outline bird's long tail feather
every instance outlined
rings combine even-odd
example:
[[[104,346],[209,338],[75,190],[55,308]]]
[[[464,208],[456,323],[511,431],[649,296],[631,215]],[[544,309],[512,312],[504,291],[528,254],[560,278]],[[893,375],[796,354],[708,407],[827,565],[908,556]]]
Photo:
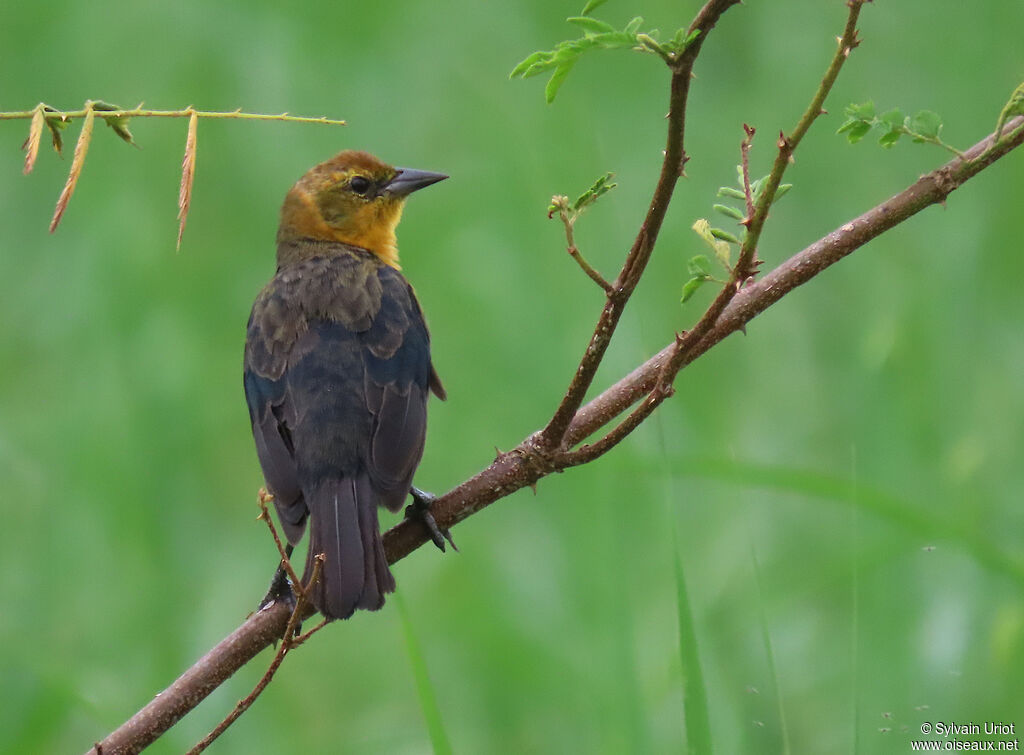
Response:
[[[395,583],[387,563],[379,530],[376,495],[366,474],[322,481],[306,498],[311,520],[310,546],[303,581],[308,581],[313,571],[313,557],[322,552],[325,558],[318,582],[312,589],[311,597],[314,605],[326,619],[347,619],[357,608],[375,610],[383,607],[385,594],[394,591]]]

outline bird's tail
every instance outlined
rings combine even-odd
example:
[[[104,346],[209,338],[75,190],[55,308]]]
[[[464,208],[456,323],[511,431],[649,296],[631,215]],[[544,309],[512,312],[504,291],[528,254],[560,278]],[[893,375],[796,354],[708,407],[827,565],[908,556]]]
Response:
[[[395,583],[387,563],[379,530],[377,510],[377,497],[366,474],[322,481],[306,498],[311,517],[310,544],[303,581],[308,583],[313,571],[313,557],[322,552],[325,557],[317,584],[312,588],[311,599],[318,611],[327,619],[346,619],[357,609],[377,610],[383,606],[385,594],[395,590]]]

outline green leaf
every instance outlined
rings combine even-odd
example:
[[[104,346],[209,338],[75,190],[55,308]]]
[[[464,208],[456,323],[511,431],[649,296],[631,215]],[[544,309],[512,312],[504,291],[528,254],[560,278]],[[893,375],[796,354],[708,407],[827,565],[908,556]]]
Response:
[[[943,124],[940,116],[936,113],[926,110],[922,110],[915,114],[909,125],[910,130],[927,139],[937,139]]]
[[[588,15],[594,11],[595,9],[604,4],[608,0],[589,0],[581,12],[581,15],[584,16]]]
[[[517,65],[512,71],[509,76],[510,79],[518,76],[525,78],[527,77],[527,71],[542,61],[548,60],[554,55],[550,52],[538,51],[531,54]]]
[[[714,204],[712,209],[714,209],[722,214],[739,221],[742,221],[745,217],[742,211],[731,206],[720,204]]]
[[[603,49],[611,49],[630,48],[634,47],[637,43],[636,35],[633,35],[618,31],[608,33],[597,34],[588,38],[594,45]]]
[[[712,228],[709,230],[714,237],[721,240],[739,245],[741,242],[739,238],[733,234],[722,229]]]
[[[599,20],[584,16],[572,17],[565,19],[569,22],[583,29],[585,33],[591,33],[596,34],[612,32],[616,31],[612,25]]]
[[[577,198],[573,204],[573,210],[577,213],[582,211],[595,202],[602,196],[618,186],[610,181],[614,177],[614,173],[609,172],[597,179],[592,186]]]
[[[725,197],[742,200],[745,200],[745,194],[740,190],[730,187],[718,187],[717,196],[721,197]]]
[[[859,124],[864,122],[855,118],[849,118],[837,129],[836,134],[841,134],[845,133],[849,131]]]
[[[54,148],[57,153],[62,155],[63,141],[62,132],[68,125],[71,119],[64,119],[59,116],[54,116],[46,115],[45,122],[51,133],[52,143]],[[57,112],[47,107],[44,112]]]
[[[686,303],[708,279],[707,277],[699,276],[695,276],[688,280],[686,284],[683,285],[680,303]]]
[[[879,144],[885,148],[890,148],[894,146],[902,136],[904,132],[902,128],[891,130],[883,134],[879,139]]]
[[[780,184],[776,192],[773,202],[773,204],[783,197],[793,186],[793,184]]]
[[[998,118],[995,131],[997,141],[1001,135],[1006,122],[1011,116],[1018,115],[1024,115],[1024,83],[1021,83],[1014,91],[1002,109]]]
[[[861,104],[852,103],[847,106],[844,111],[848,118],[859,120],[873,120],[875,116],[875,104],[870,100]]]
[[[696,255],[688,261],[688,272],[691,276],[698,277],[710,277],[711,273],[711,267],[709,259],[704,255]]]
[[[712,234],[709,222],[706,219],[702,218],[694,222],[692,228],[712,250],[721,264],[728,269],[730,269],[731,248],[728,242],[718,239]]]
[[[120,106],[100,101],[94,101],[92,107],[97,113],[116,134],[123,140],[133,146],[137,146],[128,127],[129,118],[125,116],[104,116],[103,113],[124,110]]]
[[[890,131],[895,130],[902,130],[905,120],[905,116],[899,108],[895,108],[880,116],[878,120],[883,124],[889,127]]]
[[[624,33],[630,35],[635,35],[638,30],[643,22],[643,18],[639,16],[634,18],[628,23],[624,29]]]
[[[567,76],[576,62],[576,58],[573,59],[558,66],[549,80],[545,88],[545,99],[548,104],[552,103],[564,81]]]
[[[847,136],[849,143],[854,144],[860,141],[871,129],[871,123],[862,121],[856,123],[848,129]]]

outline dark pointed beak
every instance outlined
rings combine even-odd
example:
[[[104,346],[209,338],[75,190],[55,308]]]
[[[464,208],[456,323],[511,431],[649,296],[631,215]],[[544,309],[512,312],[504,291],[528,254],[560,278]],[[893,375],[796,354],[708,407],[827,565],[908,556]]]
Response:
[[[446,174],[403,168],[396,168],[397,174],[384,188],[385,192],[396,196],[403,197],[413,192],[447,178]]]

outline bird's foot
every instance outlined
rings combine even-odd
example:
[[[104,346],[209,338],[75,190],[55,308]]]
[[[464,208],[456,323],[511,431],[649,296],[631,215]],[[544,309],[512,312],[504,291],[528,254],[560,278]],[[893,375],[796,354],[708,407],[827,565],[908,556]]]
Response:
[[[449,543],[455,551],[459,551],[448,529],[441,529],[437,524],[431,512],[431,506],[437,498],[432,494],[412,486],[409,491],[414,502],[405,508],[405,518],[410,519],[417,519],[422,522],[429,532],[432,541],[443,553],[446,549],[445,540]]]
[[[293,611],[296,603],[296,596],[283,564],[278,567],[273,577],[267,592],[260,602],[257,611],[261,610],[279,601],[285,602]]]

